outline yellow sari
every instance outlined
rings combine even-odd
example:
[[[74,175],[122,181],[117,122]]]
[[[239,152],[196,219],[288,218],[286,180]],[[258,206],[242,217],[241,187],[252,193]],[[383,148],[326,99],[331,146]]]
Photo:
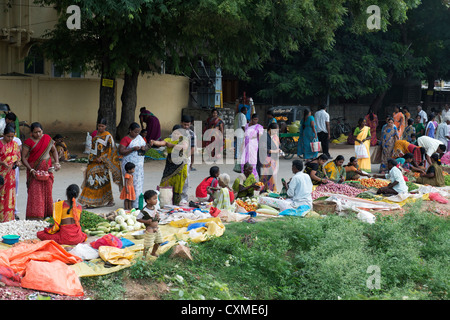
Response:
[[[370,140],[371,139],[367,140],[363,143],[366,148],[368,156],[368,158],[361,158],[357,160],[360,170],[370,173],[371,171],[370,149]],[[362,141],[363,140],[367,138],[370,132],[370,128],[367,126],[363,126],[365,127],[361,130],[357,127],[355,131],[356,140]],[[355,140],[355,145],[360,145],[360,143],[356,141]],[[356,132],[359,130],[359,133]]]
[[[166,164],[164,169],[162,178],[159,186],[162,187],[169,187],[169,186],[173,188],[173,204],[178,205],[181,200],[181,196],[183,189],[187,176],[187,161],[186,156],[182,150],[176,149],[176,152],[179,152],[178,156],[182,159],[182,163],[178,164],[172,161],[172,156],[174,149],[167,147],[168,155],[166,159]],[[167,138],[163,140],[176,146],[183,139],[181,138],[178,140],[172,140],[171,138]]]

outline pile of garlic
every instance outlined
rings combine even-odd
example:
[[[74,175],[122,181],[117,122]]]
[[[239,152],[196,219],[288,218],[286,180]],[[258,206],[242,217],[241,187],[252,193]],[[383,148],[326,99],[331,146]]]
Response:
[[[4,223],[0,223],[0,239],[4,235],[8,235],[12,234],[21,236],[19,240],[32,240],[37,238],[36,233],[43,230],[50,225],[49,223],[44,221],[30,220],[14,220]]]

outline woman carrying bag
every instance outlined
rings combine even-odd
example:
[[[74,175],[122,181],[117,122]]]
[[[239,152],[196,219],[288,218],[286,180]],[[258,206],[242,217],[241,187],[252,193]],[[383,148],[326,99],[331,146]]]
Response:
[[[355,129],[354,134],[356,136],[355,143],[355,150],[358,161],[358,165],[361,170],[370,173],[371,171],[370,145],[371,137],[371,133],[370,128],[366,124],[366,120],[363,118],[359,118],[358,125]]]

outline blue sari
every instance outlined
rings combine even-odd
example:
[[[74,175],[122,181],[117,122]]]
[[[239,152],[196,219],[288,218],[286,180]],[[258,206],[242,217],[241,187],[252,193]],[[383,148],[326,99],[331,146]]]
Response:
[[[299,133],[298,147],[297,154],[298,156],[303,155],[303,159],[313,159],[318,156],[318,152],[312,152],[310,143],[314,141],[315,137],[316,137],[312,127],[310,124],[312,120],[316,133],[317,129],[314,118],[312,115],[307,118],[304,128],[303,127],[303,119],[300,124]]]

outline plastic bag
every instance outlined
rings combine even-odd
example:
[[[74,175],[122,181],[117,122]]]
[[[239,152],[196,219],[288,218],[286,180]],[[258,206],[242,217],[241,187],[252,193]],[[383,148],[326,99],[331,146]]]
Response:
[[[447,204],[448,202],[448,200],[443,197],[438,193],[430,193],[429,195],[429,199],[433,201],[436,201],[443,204]]]
[[[91,246],[92,245],[80,243],[71,250],[70,249],[70,253],[79,257],[84,260],[90,260],[95,259],[99,257],[98,251]]]
[[[320,152],[321,150],[321,142],[319,141],[314,141],[310,143],[312,153],[313,152]]]
[[[360,145],[355,145],[355,149],[356,157],[359,159],[364,159],[369,157],[367,151],[367,150],[364,144],[358,144]]]
[[[98,251],[101,258],[101,259],[114,265],[130,265],[131,261],[134,257],[134,252],[127,248],[121,249],[116,247],[106,246],[100,246]]]
[[[121,240],[117,237],[111,234],[107,234],[99,239],[90,243],[91,247],[95,249],[99,249],[100,246],[109,246],[113,247],[122,248],[123,245]]]
[[[31,261],[27,264],[26,273],[21,282],[22,287],[30,289],[42,291],[71,296],[84,296],[83,289],[78,276],[75,271],[64,263],[58,260],[49,262],[43,261]]]
[[[280,212],[279,215],[298,216],[302,217],[306,215],[311,209],[311,207],[307,205],[302,205],[295,209],[287,209]]]
[[[85,148],[84,152],[85,154],[89,154],[91,153],[92,141],[92,137],[89,133],[88,131],[87,134],[85,144]]]
[[[158,186],[157,188],[160,193],[159,198],[160,202],[160,206],[163,207],[166,205],[172,205],[173,203],[173,187],[162,187]]]

